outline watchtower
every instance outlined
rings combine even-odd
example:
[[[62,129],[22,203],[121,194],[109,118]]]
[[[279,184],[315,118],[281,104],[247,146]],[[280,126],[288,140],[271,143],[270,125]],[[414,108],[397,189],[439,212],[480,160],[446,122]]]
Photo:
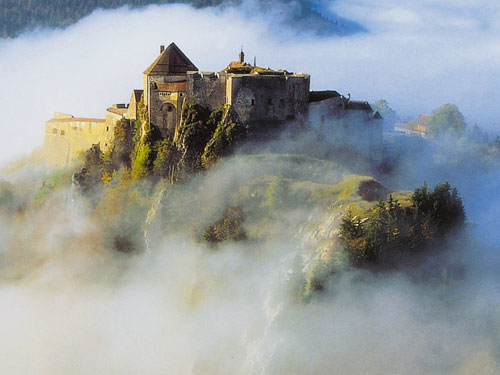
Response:
[[[186,73],[189,71],[197,71],[198,69],[173,42],[166,48],[160,45],[160,54],[156,60],[143,72],[144,86],[144,101],[148,108],[149,121],[159,127],[163,135],[174,136],[176,126],[179,122],[180,118],[181,107],[186,94]]]

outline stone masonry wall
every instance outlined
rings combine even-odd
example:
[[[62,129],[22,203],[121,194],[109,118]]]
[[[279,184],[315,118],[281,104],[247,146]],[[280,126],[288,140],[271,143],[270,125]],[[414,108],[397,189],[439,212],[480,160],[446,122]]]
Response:
[[[248,75],[234,75],[229,78],[227,87],[228,103],[232,105],[233,109],[238,117],[240,122],[248,124],[259,122],[279,122],[288,120],[299,119],[306,116],[309,91],[309,76],[305,75],[284,76]]]
[[[213,110],[219,108],[226,103],[226,89],[227,75],[222,73],[187,73],[187,92],[186,98],[189,103],[196,103]]]
[[[62,167],[67,166],[75,160],[80,153],[88,149],[94,144],[99,143],[107,137],[107,132],[106,120],[102,119],[92,119],[68,117],[64,118],[54,118],[46,122],[45,127],[45,135],[43,149],[47,166],[55,166]]]
[[[186,95],[186,75],[182,76],[151,76],[149,80],[149,87],[147,91],[148,99],[148,107],[150,122],[155,125],[158,126],[163,135],[173,137],[177,124],[179,125],[182,105]]]

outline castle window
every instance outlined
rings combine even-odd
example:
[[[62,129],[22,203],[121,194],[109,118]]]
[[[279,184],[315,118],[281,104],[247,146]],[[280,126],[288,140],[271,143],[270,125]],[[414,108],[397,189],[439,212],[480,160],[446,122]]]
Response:
[[[285,104],[285,103],[284,99],[280,99],[280,100],[279,104],[280,108],[284,108]]]
[[[57,128],[53,128],[53,132],[52,130],[53,134],[57,134],[58,133]]]
[[[109,126],[107,126],[106,129],[107,133],[109,130]]]
[[[65,135],[65,131],[63,130],[61,130],[60,135],[63,136]]]
[[[255,104],[255,99],[251,99],[251,106],[254,106]]]

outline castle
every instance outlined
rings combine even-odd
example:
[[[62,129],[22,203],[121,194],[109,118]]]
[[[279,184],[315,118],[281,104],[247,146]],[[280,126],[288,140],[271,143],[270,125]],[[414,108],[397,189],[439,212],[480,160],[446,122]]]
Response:
[[[133,121],[137,119],[141,104],[146,108],[150,122],[159,128],[163,136],[174,138],[176,130],[181,121],[181,110],[184,103],[196,103],[213,110],[225,105],[230,107],[236,121],[249,127],[289,121],[295,121],[314,126],[328,135],[333,147],[352,149],[376,163],[382,160],[382,128],[381,117],[373,111],[367,102],[355,102],[333,91],[310,92],[310,75],[299,73],[292,73],[285,70],[273,70],[246,63],[242,50],[237,61],[232,62],[221,72],[201,72],[173,42],[166,48],[160,45],[160,55],[143,73],[143,90],[133,90],[129,104],[117,104],[107,109],[105,119],[77,118],[67,114],[57,113],[45,125],[44,153],[47,166],[66,166],[72,163],[79,154],[95,144],[99,144],[102,150],[108,150],[112,145],[115,124],[123,118]]]

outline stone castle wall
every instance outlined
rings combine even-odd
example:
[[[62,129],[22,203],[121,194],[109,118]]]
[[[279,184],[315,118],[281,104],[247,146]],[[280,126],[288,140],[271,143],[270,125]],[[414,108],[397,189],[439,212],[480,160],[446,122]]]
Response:
[[[189,103],[197,103],[212,110],[219,108],[226,103],[226,91],[227,75],[223,73],[207,73],[189,72],[187,75],[187,99]]]
[[[49,120],[45,123],[45,133],[43,149],[46,166],[64,167],[73,163],[79,156],[83,152],[91,147],[95,144],[99,144],[102,150],[108,150],[112,145],[115,124],[122,118],[123,110],[116,108],[110,108],[106,113],[106,119],[82,118],[77,118],[67,114],[55,113],[53,119]]]
[[[268,76],[264,75],[234,75],[229,78],[227,85],[227,100],[237,115],[240,122],[248,124],[259,122],[273,121],[278,122],[295,119],[306,115],[309,95],[309,76],[305,75],[293,75],[291,76],[279,75]]]

